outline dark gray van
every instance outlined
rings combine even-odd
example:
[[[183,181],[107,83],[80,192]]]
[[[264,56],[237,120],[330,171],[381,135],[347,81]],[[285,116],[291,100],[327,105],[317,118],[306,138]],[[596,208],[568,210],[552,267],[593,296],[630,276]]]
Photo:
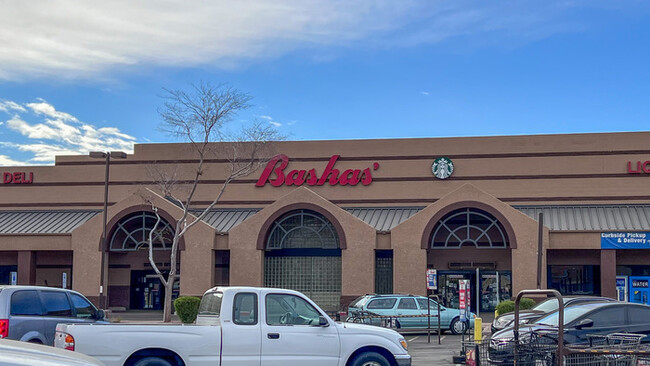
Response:
[[[58,323],[109,323],[104,320],[104,312],[99,310],[78,292],[66,289],[34,286],[0,286],[0,338],[5,338],[49,345],[53,345],[55,329]]]

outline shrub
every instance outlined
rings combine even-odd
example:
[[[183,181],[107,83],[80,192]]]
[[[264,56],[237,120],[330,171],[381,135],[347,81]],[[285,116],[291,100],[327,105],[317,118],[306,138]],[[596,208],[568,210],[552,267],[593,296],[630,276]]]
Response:
[[[500,302],[497,306],[496,309],[499,315],[505,314],[505,313],[514,311],[514,301],[508,300]],[[520,302],[520,310],[530,309],[536,305],[535,301],[529,298],[522,298]]]
[[[174,302],[174,306],[176,313],[181,321],[184,323],[193,323],[196,319],[200,302],[200,298],[191,296],[183,296],[178,298]]]

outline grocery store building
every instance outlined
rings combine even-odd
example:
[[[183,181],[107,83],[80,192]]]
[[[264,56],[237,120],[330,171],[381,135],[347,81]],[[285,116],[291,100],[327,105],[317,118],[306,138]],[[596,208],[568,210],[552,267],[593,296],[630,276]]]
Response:
[[[627,297],[636,302],[649,303],[650,247],[650,132],[482,137],[278,142],[275,148],[277,155],[252,175],[230,183],[218,205],[183,237],[179,259],[180,279],[175,295],[200,295],[213,285],[245,285],[283,287],[301,290],[329,311],[338,311],[358,295],[369,293],[438,293],[449,307],[457,305],[459,280],[468,279],[472,288],[472,310],[488,311],[520,290],[537,287],[539,214],[543,212],[541,286],[558,289],[565,294],[595,294]],[[164,270],[169,268],[169,235],[183,211],[153,183],[153,170],[174,174],[179,185],[190,180],[197,161],[186,144],[138,144],[128,158],[111,160],[105,247],[102,243],[105,161],[84,156],[58,156],[54,166],[0,167],[0,282],[72,287],[96,302],[99,298],[102,256],[106,258],[108,304],[109,308],[160,309],[164,292],[148,264],[146,239],[156,220],[151,208],[155,204],[164,220],[155,240],[155,261]],[[194,208],[206,207],[222,186],[229,163],[224,155],[209,160],[199,185]],[[427,284],[425,273],[435,268],[435,282]]]

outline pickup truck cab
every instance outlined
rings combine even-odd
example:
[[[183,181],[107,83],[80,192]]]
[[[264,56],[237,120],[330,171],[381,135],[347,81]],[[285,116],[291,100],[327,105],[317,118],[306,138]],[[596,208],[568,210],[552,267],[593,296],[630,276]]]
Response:
[[[109,366],[181,366],[188,365],[253,366],[295,366],[299,365],[332,366],[409,366],[411,361],[404,338],[395,331],[368,325],[335,322],[308,298],[299,292],[281,289],[246,287],[216,287],[207,291],[202,298],[197,319],[194,325],[158,325],[114,324],[106,325],[58,324],[54,346],[74,350],[95,357]]]

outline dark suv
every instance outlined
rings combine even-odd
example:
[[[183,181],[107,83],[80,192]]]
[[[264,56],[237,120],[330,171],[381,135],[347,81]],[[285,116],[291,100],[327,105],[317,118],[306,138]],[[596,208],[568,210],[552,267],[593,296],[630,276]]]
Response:
[[[58,323],[92,323],[96,322],[107,323],[104,319],[104,312],[96,308],[82,295],[75,291],[57,288],[30,286],[0,286],[0,338],[5,338],[42,344],[53,345],[55,329]]]

